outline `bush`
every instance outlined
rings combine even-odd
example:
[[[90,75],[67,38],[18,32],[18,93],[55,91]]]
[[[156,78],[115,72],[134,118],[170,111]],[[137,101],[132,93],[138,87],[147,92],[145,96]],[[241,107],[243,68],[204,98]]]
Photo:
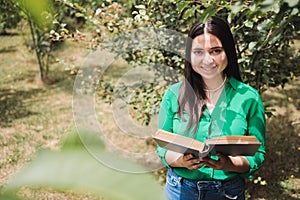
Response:
[[[6,30],[11,28],[15,28],[20,21],[21,20],[21,16],[19,12],[20,11],[18,7],[14,2],[15,1],[7,0],[3,0],[0,5],[0,33],[6,33]]]
[[[220,1],[216,0],[210,1],[174,1],[170,0],[166,1],[154,0],[150,1],[134,1],[135,5],[130,10],[123,8],[122,12],[116,9],[115,2],[103,8],[102,13],[98,16],[99,24],[103,24],[111,37],[108,39],[103,38],[100,40],[106,42],[106,47],[124,58],[131,66],[136,67],[145,65],[149,66],[157,78],[163,77],[165,81],[164,86],[168,85],[173,82],[178,81],[179,75],[182,74],[184,56],[180,53],[180,49],[184,48],[184,42],[182,35],[186,35],[189,28],[195,21],[199,21],[203,22],[212,15],[216,15],[228,21],[231,27],[237,45],[238,61],[241,69],[243,81],[256,88],[261,93],[270,87],[280,86],[284,87],[285,83],[299,75],[299,66],[300,62],[299,51],[294,44],[297,35],[299,35],[299,13],[297,1],[229,1]],[[151,115],[145,111],[144,105],[151,105],[150,98],[144,98],[138,106],[134,105],[135,109],[145,117],[142,121],[146,125],[154,112],[151,111]],[[172,45],[167,48],[158,48],[154,44],[151,48],[151,41],[155,42],[155,37],[161,36],[159,30],[172,30],[179,33],[181,39],[176,38],[175,34],[169,32],[167,37],[160,38],[160,45]],[[153,30],[153,35],[146,31],[144,37],[134,38],[135,34],[139,35],[143,28],[146,30]],[[149,97],[154,96],[148,89],[144,94]],[[123,11],[132,12],[125,15]],[[147,45],[142,46],[143,42]],[[150,42],[146,42],[147,38]]]

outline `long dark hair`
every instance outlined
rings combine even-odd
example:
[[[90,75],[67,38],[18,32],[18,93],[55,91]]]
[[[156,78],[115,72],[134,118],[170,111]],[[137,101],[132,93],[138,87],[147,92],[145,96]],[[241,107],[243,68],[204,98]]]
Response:
[[[207,99],[205,91],[205,85],[201,76],[192,69],[191,60],[191,51],[193,39],[199,35],[204,34],[204,30],[213,35],[217,37],[221,42],[227,57],[228,64],[224,70],[224,73],[229,77],[233,77],[238,80],[242,82],[238,65],[234,39],[229,26],[225,21],[217,17],[213,16],[208,19],[206,23],[195,23],[192,27],[188,35],[186,43],[186,56],[184,70],[184,79],[180,89],[178,100],[179,107],[178,111],[178,115],[184,122],[185,120],[183,114],[185,112],[188,114],[189,118],[188,124],[186,130],[187,131],[193,128],[193,133],[195,133],[198,128],[198,123],[202,115],[206,99]]]

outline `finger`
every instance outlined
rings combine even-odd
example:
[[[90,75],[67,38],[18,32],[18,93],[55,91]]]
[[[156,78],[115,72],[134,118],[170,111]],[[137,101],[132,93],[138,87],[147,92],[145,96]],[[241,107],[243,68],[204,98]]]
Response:
[[[195,165],[197,169],[200,168],[206,164],[205,162],[200,162],[200,163]]]
[[[219,159],[224,160],[227,158],[226,156],[220,153],[216,153],[216,155],[217,155]]]
[[[216,160],[210,159],[205,162],[207,164],[205,165],[211,168],[215,168],[214,169],[218,168],[220,163],[219,160]]]
[[[217,167],[217,166],[210,163],[206,163],[206,166],[210,168],[216,169]]]
[[[190,167],[195,165],[196,164],[198,163],[194,160],[196,159],[191,159],[187,161],[186,160],[186,164]]]
[[[187,168],[190,170],[197,170],[198,169],[197,165],[192,165]]]
[[[230,158],[229,157],[224,155],[220,153],[215,154],[218,156],[218,161],[220,165],[228,165],[229,162],[230,164]]]
[[[200,158],[193,158],[189,160],[192,161],[194,163],[198,163],[202,161],[202,159]]]
[[[202,166],[206,163],[202,162],[201,163],[192,165],[188,168],[191,170],[196,170],[202,167]]]
[[[202,160],[201,161],[207,162],[211,160],[211,158],[209,157],[204,157],[200,159]]]
[[[184,155],[183,158],[186,162],[187,161],[193,158],[194,156],[191,154],[186,154],[188,155]]]
[[[191,168],[192,167],[196,164],[198,164],[197,159],[192,159],[185,161],[187,168]]]

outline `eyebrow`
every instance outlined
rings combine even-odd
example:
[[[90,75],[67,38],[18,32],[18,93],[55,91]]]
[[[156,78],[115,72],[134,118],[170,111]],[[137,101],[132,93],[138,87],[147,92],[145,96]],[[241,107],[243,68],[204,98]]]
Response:
[[[210,48],[212,49],[223,49],[223,47],[221,46],[217,46],[215,47]]]
[[[203,50],[203,48],[195,47],[197,48],[192,48],[192,50]]]
[[[210,50],[219,49],[223,49],[223,47],[221,46],[218,46],[210,48]],[[192,48],[192,50],[203,50],[203,48],[195,47],[196,48]]]

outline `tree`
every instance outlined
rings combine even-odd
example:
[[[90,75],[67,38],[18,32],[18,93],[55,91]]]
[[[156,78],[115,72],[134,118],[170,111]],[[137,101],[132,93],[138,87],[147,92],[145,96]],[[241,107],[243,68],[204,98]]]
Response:
[[[46,0],[42,1],[36,0],[5,0],[4,4],[1,8],[8,9],[4,11],[2,16],[10,15],[25,19],[28,23],[30,30],[33,48],[36,54],[37,59],[39,68],[39,76],[42,81],[47,81],[48,77],[49,68],[50,62],[52,55],[53,48],[58,45],[62,42],[68,37],[73,37],[69,30],[76,31],[76,21],[69,21],[68,24],[65,21],[67,17],[71,16],[77,19],[83,16],[79,14],[85,10],[77,4],[73,4],[66,1],[60,0]],[[9,18],[4,20],[4,24],[10,24]]]
[[[141,44],[148,37],[152,37],[145,33],[145,38],[138,38],[136,43],[129,44],[125,42],[133,38],[127,37],[130,30],[137,29],[142,27],[152,29],[156,35],[159,35],[159,31],[163,29],[173,30],[182,34],[186,34],[190,26],[196,21],[204,22],[209,16],[216,15],[228,21],[234,34],[234,38],[236,42],[240,68],[241,68],[243,80],[260,91],[261,93],[269,87],[284,86],[286,82],[299,74],[299,50],[294,47],[293,43],[299,33],[299,5],[298,1],[289,1],[285,0],[271,1],[220,1],[216,0],[210,1],[190,1],[170,0],[166,1],[154,0],[149,1],[135,1],[136,5],[130,11],[132,16],[128,17],[122,12],[115,10],[109,12],[104,9],[99,18],[113,37],[107,40],[106,47],[123,57],[127,62],[136,67],[144,65],[151,65],[151,70],[154,70],[157,77],[164,77],[166,85],[178,80],[177,73],[181,74],[183,66],[183,56],[177,52],[173,53],[170,49],[156,48],[142,48],[137,44]],[[152,108],[149,115],[149,109],[145,109],[145,105],[151,105],[155,107],[159,104],[159,100],[154,102],[152,100],[155,85],[149,86],[153,89],[139,91],[139,97],[133,95],[133,99],[141,97],[141,92],[146,98],[142,100],[129,102],[137,112],[143,115],[142,122],[147,125],[151,119],[151,115],[155,113]],[[168,44],[173,43],[172,49],[180,49],[183,43],[171,34],[159,42]],[[106,22],[107,16],[112,16],[107,24]],[[167,69],[171,73],[166,73]],[[116,95],[121,95],[118,91]]]
[[[9,0],[3,0],[1,4],[0,5],[0,33],[4,33],[5,34],[7,29],[11,28],[15,28],[20,20],[21,20],[21,16],[19,13],[19,9],[18,7],[13,1]]]

